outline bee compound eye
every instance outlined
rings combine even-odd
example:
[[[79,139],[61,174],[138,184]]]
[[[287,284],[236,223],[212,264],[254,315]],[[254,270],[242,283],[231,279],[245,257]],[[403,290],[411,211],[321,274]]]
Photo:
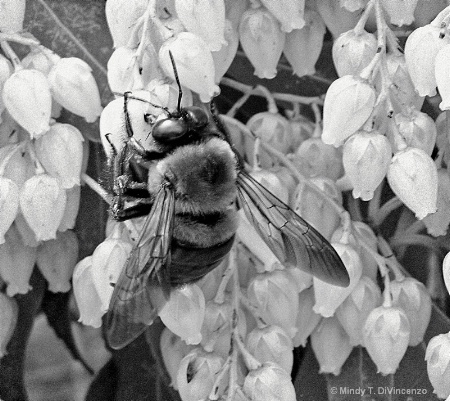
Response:
[[[188,117],[191,126],[195,128],[201,128],[205,127],[208,123],[209,119],[207,114],[202,108],[194,106],[191,106],[184,109]]]
[[[163,143],[168,143],[176,141],[184,136],[188,131],[186,123],[181,119],[169,118],[157,121],[152,130],[152,135],[154,139]]]

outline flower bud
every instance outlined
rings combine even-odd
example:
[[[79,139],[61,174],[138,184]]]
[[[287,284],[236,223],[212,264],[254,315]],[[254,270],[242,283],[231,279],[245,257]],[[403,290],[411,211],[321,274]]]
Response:
[[[327,92],[324,103],[323,120],[323,129],[322,138],[323,142],[330,145],[339,146],[351,135],[355,133],[366,122],[373,110],[375,103],[375,89],[368,82],[353,76],[346,75],[338,79],[331,84]]]
[[[202,102],[207,102],[220,91],[219,87],[214,82],[215,76],[214,61],[206,43],[198,36],[189,32],[182,32],[164,42],[159,51],[159,62],[166,75],[175,80],[174,72],[169,53],[170,50],[174,59],[181,85],[185,86],[193,91],[198,93]]]
[[[40,72],[36,70],[27,70],[23,69],[16,72],[7,79],[4,85],[2,94],[4,103],[8,111],[15,120],[26,130],[27,130],[32,138],[38,137],[48,131],[51,112],[51,106],[52,102],[49,84],[46,77]]]
[[[71,188],[66,190],[66,203],[63,216],[61,221],[58,227],[58,231],[65,231],[69,229],[73,229],[75,226],[76,220],[78,213],[80,204],[81,188],[79,185],[76,185]]]
[[[435,60],[435,76],[437,85],[442,101],[439,106],[441,110],[450,110],[450,79],[448,78],[448,74],[446,74],[446,68],[450,61],[450,45],[448,44],[437,53]]]
[[[164,324],[174,333],[181,337],[187,344],[198,344],[202,340],[201,329],[205,315],[205,298],[200,288],[194,283],[189,285],[185,285],[172,291],[169,299],[160,312],[159,315]]]
[[[48,282],[48,289],[52,292],[65,292],[69,291],[71,287],[70,283],[75,266],[78,259],[78,252],[79,248],[77,236],[73,231],[66,231],[64,232],[58,232],[56,239],[45,241],[41,243],[37,249],[37,265],[42,274]]]
[[[246,125],[256,136],[260,138],[262,142],[266,143],[272,146],[277,150],[285,154],[287,153],[292,141],[292,131],[288,120],[278,113],[266,112],[261,112],[254,115],[247,121]],[[273,163],[273,157],[262,149],[260,151],[260,159],[261,167],[266,168],[272,167]],[[254,138],[245,138],[246,150],[246,154],[249,155],[253,154],[255,142]]]
[[[305,347],[307,340],[310,335],[314,330],[321,320],[321,316],[313,311],[313,306],[315,301],[314,296],[314,289],[311,287],[306,289],[299,293],[299,312],[297,316],[296,322],[296,326],[298,330],[296,334],[292,340],[293,342],[293,346],[296,347],[300,346]]]
[[[410,0],[406,1],[402,0],[381,0],[382,6],[390,18],[390,22],[395,25],[399,26],[406,25],[410,25],[414,20],[414,13],[418,0]]]
[[[246,344],[248,350],[260,363],[268,362],[272,362],[276,363],[288,373],[291,373],[293,362],[293,346],[291,338],[287,335],[283,329],[277,326],[271,325],[263,328],[255,328],[247,335]]]
[[[393,280],[390,284],[390,291],[392,295],[392,300],[393,306],[396,306],[402,309],[406,314],[410,323],[410,333],[409,346],[415,346],[421,343],[430,320],[431,314],[431,298],[425,286],[417,280],[411,277],[407,277],[402,280]]]
[[[296,1],[298,0],[276,0],[278,1],[270,0],[261,0],[262,3],[270,12],[281,24],[281,30],[285,32],[290,32],[294,29],[302,29],[305,24],[304,16],[305,0]]]
[[[26,0],[1,0],[0,5],[1,12],[0,15],[0,31],[4,33],[15,33],[19,32],[23,30],[23,23],[25,15]]]
[[[177,381],[177,375],[182,359],[192,351],[194,347],[186,344],[182,339],[173,333],[166,327],[162,332],[160,336],[160,347],[164,365],[168,373],[171,380],[170,385],[176,390],[178,390]]]
[[[260,78],[273,79],[277,73],[277,65],[284,47],[285,41],[285,33],[281,31],[279,23],[271,13],[262,7],[255,9],[250,9],[244,12],[242,16],[239,28],[240,42],[245,53],[255,69],[255,74]]]
[[[317,10],[320,14],[325,22],[326,25],[335,39],[341,34],[355,27],[360,17],[360,12],[357,10],[351,13],[348,8],[341,6],[337,0],[322,0],[315,3]]]
[[[36,248],[25,245],[21,238],[17,227],[13,224],[6,234],[6,242],[0,246],[0,275],[2,279],[7,285],[6,292],[8,296],[14,296],[17,294],[26,294],[31,288],[29,281],[36,262]]]
[[[436,142],[437,132],[436,125],[432,118],[426,114],[415,109],[411,109],[407,112],[400,113],[395,116],[395,122],[398,127],[398,131],[408,146],[421,149],[426,153],[431,156],[433,150]],[[390,143],[394,143],[393,139]],[[400,149],[395,149],[396,151]]]
[[[14,332],[16,326],[18,315],[19,308],[15,299],[8,296],[0,292],[0,320],[2,323],[0,326],[0,359],[7,354],[7,346]]]
[[[435,60],[438,53],[443,47],[450,43],[450,38],[446,35],[442,37],[440,28],[430,25],[426,25],[416,29],[409,35],[405,45],[405,58],[409,74],[416,89],[420,96],[434,96],[436,93]]]
[[[346,140],[343,149],[343,163],[346,174],[353,187],[352,195],[355,199],[360,198],[364,201],[368,201],[373,198],[374,192],[386,175],[391,159],[392,152],[390,143],[385,136],[376,131],[371,132],[363,131],[359,131]]]
[[[381,292],[379,288],[373,280],[366,276],[362,276],[360,280],[348,297],[344,301],[336,310],[336,316],[346,332],[349,336],[349,341],[352,346],[363,345],[363,334],[362,329],[367,318],[371,311],[381,305]]]
[[[436,166],[431,158],[423,150],[410,147],[396,153],[393,157],[387,173],[388,182],[394,192],[406,206],[412,210],[418,219],[423,219],[427,214],[436,212],[437,196],[437,171]]]
[[[148,5],[148,0],[108,0],[105,6],[105,10],[108,26],[112,36],[115,48],[126,46],[130,48],[134,48],[138,45],[140,36],[136,34],[135,29],[139,19],[143,16]]]
[[[272,362],[265,362],[258,368],[249,372],[245,379],[243,390],[246,396],[252,401],[295,401],[296,397],[295,390],[289,373],[277,364]]]
[[[92,275],[95,287],[102,302],[102,308],[105,312],[108,310],[111,297],[114,289],[112,285],[116,283],[123,269],[133,246],[129,243],[124,241],[120,238],[119,230],[115,230],[110,237],[107,238],[97,246],[92,255]]]
[[[301,216],[307,217],[309,223],[326,238],[330,239],[332,234],[340,224],[341,219],[336,210],[325,197],[329,197],[339,204],[342,204],[342,197],[334,182],[326,178],[318,177],[310,180],[325,194],[322,196],[308,186],[303,183],[299,184],[296,190],[293,203],[292,202],[293,210]]]
[[[89,65],[81,59],[73,57],[61,58],[52,68],[48,76],[52,94],[56,101],[69,111],[79,116],[84,117],[87,122],[92,123],[100,116],[102,109],[100,99],[99,91]]]
[[[62,189],[67,189],[71,188],[75,185],[80,185],[80,178],[83,155],[83,148],[82,143],[84,139],[80,131],[74,126],[69,124],[55,123],[46,134],[38,138],[35,143],[35,148],[37,156],[47,173],[54,177],[59,178]]]
[[[232,22],[227,19],[225,21],[224,35],[226,43],[221,46],[217,51],[212,51],[212,53],[215,69],[215,82],[218,84],[227,71],[234,59],[238,48],[239,42],[239,35],[237,30],[233,28]]]
[[[360,280],[362,273],[362,263],[358,254],[351,245],[340,243],[332,243],[333,246],[345,265],[350,278],[350,284],[346,287],[338,287],[323,281],[315,277],[313,279],[313,285],[316,303],[313,308],[314,312],[318,313],[325,317],[333,316],[334,312],[353,290]]]
[[[44,49],[47,51],[43,51],[39,49],[32,49],[21,61],[22,66],[27,69],[32,70],[37,70],[47,76],[51,69],[54,64],[60,57],[58,56],[49,49]]]
[[[410,324],[404,311],[398,307],[379,306],[370,313],[364,325],[363,332],[364,345],[371,358],[377,366],[377,372],[385,375],[395,373],[407,349],[410,336]]]
[[[367,67],[375,55],[378,47],[375,35],[364,30],[358,30],[352,29],[340,35],[334,42],[332,51],[333,61],[339,77],[342,77],[346,75],[359,75],[364,68]]]
[[[349,356],[353,348],[350,342],[349,337],[341,325],[336,317],[329,317],[322,320],[311,335],[311,344],[315,355],[319,363],[320,367],[319,373],[331,373],[336,376],[340,374],[343,365]]]
[[[295,326],[296,320],[298,314],[299,304],[297,288],[295,283],[286,271],[275,270],[273,272],[258,274],[252,279],[248,286],[248,297],[251,303],[257,307],[262,317],[267,324],[271,324],[279,326],[284,329],[289,336],[293,338],[297,331]]]
[[[28,152],[22,152],[19,145],[11,144],[0,148],[0,162],[3,168],[3,177],[11,179],[20,189],[23,186],[24,182],[34,175],[35,169],[32,161]]]
[[[17,185],[11,180],[0,175],[0,244],[2,244],[6,241],[4,236],[12,224],[18,212],[19,206],[19,189]]]
[[[20,193],[20,209],[26,221],[35,234],[38,241],[41,240],[45,241],[56,238],[56,231],[63,217],[66,201],[66,196],[65,192],[61,187],[58,179],[46,174],[39,174],[32,177],[25,182]]]
[[[329,178],[334,181],[341,177],[343,175],[342,154],[341,150],[326,144],[319,138],[313,137],[303,141],[295,153],[293,160],[294,163],[301,173],[309,177],[314,177],[321,176]]]
[[[175,6],[176,12],[178,17],[188,31],[200,37],[207,43],[209,50],[214,51],[218,51],[226,42],[224,37],[225,19],[225,7],[224,0],[175,0]]]
[[[219,356],[213,353],[208,353],[198,349],[194,349],[180,361],[177,377],[177,384],[179,393],[182,401],[193,401],[202,400],[207,398],[212,389],[217,375],[223,364],[223,359]],[[223,387],[217,395],[220,396],[225,389]]]
[[[94,283],[92,271],[92,256],[88,256],[77,263],[74,269],[72,278],[74,294],[80,315],[78,321],[85,325],[88,325],[97,328],[101,327],[102,323],[102,317],[106,311],[102,307],[102,302]]]
[[[409,107],[413,107],[420,111],[425,97],[421,97],[416,91],[407,68],[404,54],[397,54],[389,53],[386,58],[388,74],[392,83],[389,87],[389,91],[394,108],[397,113],[401,112]]]
[[[433,337],[429,342],[426,349],[425,359],[427,362],[427,367],[428,377],[434,389],[434,393],[440,398],[447,398],[450,394],[450,367],[449,363],[450,347],[450,333],[444,333]]]
[[[316,72],[315,65],[321,53],[326,27],[320,15],[315,11],[306,9],[304,14],[305,26],[300,29],[294,29],[286,35],[286,39],[283,52],[293,69],[294,74],[300,77],[307,75],[312,75]],[[308,57],[303,56],[308,53]]]
[[[438,169],[438,174],[437,206],[437,212],[429,214],[422,219],[427,229],[428,234],[437,237],[437,236],[446,235],[448,227],[450,223],[450,178],[448,172],[444,169]]]

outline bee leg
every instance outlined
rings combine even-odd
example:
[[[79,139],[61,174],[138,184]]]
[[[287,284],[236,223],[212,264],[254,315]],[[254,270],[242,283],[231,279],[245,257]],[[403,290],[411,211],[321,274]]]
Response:
[[[120,221],[124,221],[133,218],[140,217],[146,215],[148,215],[151,209],[152,205],[153,204],[147,203],[138,203],[140,204],[135,205],[125,208],[123,208],[117,212],[117,213],[114,217],[115,220]]]

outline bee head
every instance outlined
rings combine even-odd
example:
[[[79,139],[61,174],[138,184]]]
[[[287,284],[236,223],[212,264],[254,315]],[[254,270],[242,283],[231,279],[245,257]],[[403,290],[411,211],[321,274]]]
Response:
[[[151,193],[156,191],[161,182],[168,181],[174,189],[176,202],[176,212],[197,214],[208,213],[226,209],[236,200],[236,161],[235,156],[228,143],[218,138],[214,137],[204,142],[178,147],[169,155],[157,164],[156,168],[150,171],[148,186]]]

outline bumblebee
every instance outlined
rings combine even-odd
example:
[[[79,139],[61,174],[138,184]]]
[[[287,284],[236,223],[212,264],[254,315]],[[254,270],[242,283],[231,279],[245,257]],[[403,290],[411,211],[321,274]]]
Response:
[[[134,138],[128,111],[129,101],[145,101],[128,93],[124,93],[124,117],[127,139],[121,150],[112,149],[110,160],[112,174],[110,188],[114,199],[111,208],[111,215],[119,221],[146,215],[142,228],[125,266],[115,286],[106,320],[106,334],[109,345],[116,350],[124,347],[140,335],[154,320],[170,295],[171,289],[198,280],[220,264],[231,248],[238,225],[238,209],[242,209],[258,233],[284,266],[297,266],[325,281],[342,286],[348,285],[349,279],[346,269],[336,252],[326,239],[288,206],[250,176],[243,168],[243,164],[217,114],[209,114],[199,106],[181,107],[181,90],[174,65],[175,74],[180,90],[176,112],[151,104],[164,110],[153,124],[145,147]]]

